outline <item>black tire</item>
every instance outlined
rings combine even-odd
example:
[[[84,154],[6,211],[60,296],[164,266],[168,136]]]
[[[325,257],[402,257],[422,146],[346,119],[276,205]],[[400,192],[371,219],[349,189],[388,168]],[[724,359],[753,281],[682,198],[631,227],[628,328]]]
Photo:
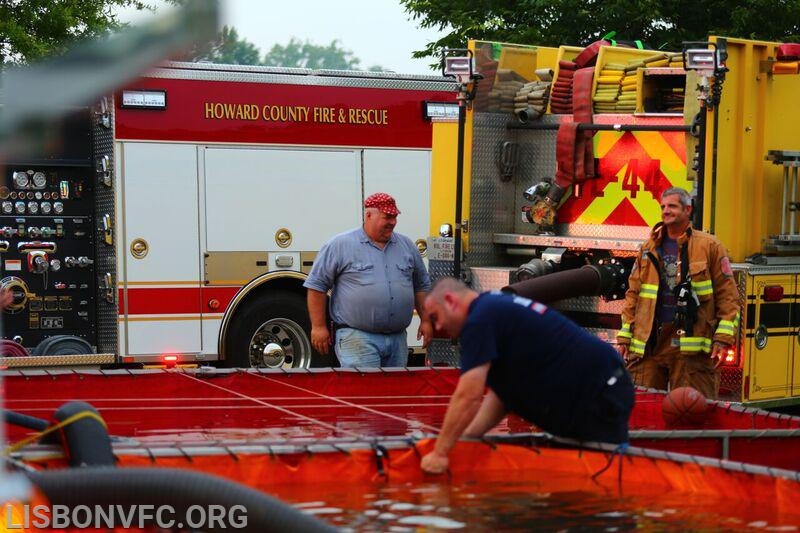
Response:
[[[225,359],[221,362],[224,367],[252,368],[303,368],[332,366],[335,358],[330,355],[320,355],[310,344],[310,322],[304,297],[299,294],[283,291],[273,291],[264,293],[246,304],[233,316],[227,337]],[[281,345],[282,351],[280,355],[271,357],[264,356],[264,348],[270,343]]]

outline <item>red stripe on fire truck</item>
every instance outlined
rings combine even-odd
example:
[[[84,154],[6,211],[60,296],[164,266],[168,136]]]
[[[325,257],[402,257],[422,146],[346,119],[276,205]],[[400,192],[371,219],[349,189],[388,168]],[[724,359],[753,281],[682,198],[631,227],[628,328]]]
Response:
[[[119,288],[119,315],[125,314],[126,306],[128,315],[217,314],[223,313],[240,287],[139,287]]]

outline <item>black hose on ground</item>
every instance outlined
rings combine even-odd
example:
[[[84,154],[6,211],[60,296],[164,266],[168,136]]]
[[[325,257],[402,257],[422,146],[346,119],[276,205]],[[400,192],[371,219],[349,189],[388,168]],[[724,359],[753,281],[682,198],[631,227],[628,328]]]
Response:
[[[200,529],[209,531],[234,528],[238,531],[267,533],[288,531],[335,532],[336,528],[283,502],[256,490],[220,477],[194,471],[169,468],[130,468],[89,467],[78,469],[30,472],[26,473],[33,484],[37,486],[47,498],[51,505],[64,505],[71,509],[78,506],[101,507],[115,506],[152,505],[156,509],[162,506],[170,506],[175,513],[170,518],[179,524],[190,508],[202,507],[208,512],[212,505],[225,507],[227,517],[233,516],[238,521],[235,527],[231,521],[206,523]],[[247,513],[235,513],[231,510],[236,506],[243,506]],[[241,523],[242,516],[246,516],[246,524]]]
[[[580,268],[559,271],[531,279],[511,284],[500,289],[504,292],[509,292],[546,304],[571,297],[582,296],[595,296],[600,294],[602,283],[601,274],[597,268],[591,265],[586,265]]]

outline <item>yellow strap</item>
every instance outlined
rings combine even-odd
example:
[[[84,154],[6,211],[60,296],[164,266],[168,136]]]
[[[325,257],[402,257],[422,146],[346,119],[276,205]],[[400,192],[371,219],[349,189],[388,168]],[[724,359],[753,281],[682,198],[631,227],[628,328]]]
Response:
[[[107,429],[106,421],[96,413],[89,411],[83,411],[71,416],[57,424],[49,426],[43,431],[26,438],[5,448],[4,455],[8,455],[40,439],[44,436],[54,432],[66,426],[84,418],[92,418],[98,421]]]

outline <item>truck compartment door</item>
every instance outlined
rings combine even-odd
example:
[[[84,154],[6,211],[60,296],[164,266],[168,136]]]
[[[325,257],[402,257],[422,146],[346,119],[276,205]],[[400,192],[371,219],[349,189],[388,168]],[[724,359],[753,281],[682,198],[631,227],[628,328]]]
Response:
[[[253,149],[209,147],[205,149],[206,215],[207,249],[212,252],[237,251],[264,251],[263,261],[267,261],[267,251],[317,251],[325,241],[336,234],[360,225],[361,219],[359,164],[357,153],[351,150]],[[292,241],[283,249],[277,245],[276,236],[280,229],[288,229]]]
[[[400,233],[406,235],[414,242],[421,241],[427,246],[430,218],[431,160],[430,152],[423,150],[364,150],[364,192],[366,196],[376,192],[386,192],[394,197],[401,212],[396,229]],[[415,316],[407,331],[409,348],[421,346],[421,342],[415,338],[419,325],[419,318]],[[422,258],[427,266],[427,253]]]
[[[156,356],[165,353],[199,353],[201,348],[200,283],[200,254],[198,234],[198,180],[196,147],[189,145],[154,143],[123,143],[118,148],[121,172],[118,190],[121,221],[118,255],[120,259],[120,312],[124,319],[120,325],[121,350],[128,355]]]
[[[749,275],[748,283],[747,320],[745,332],[750,364],[745,369],[749,376],[749,400],[783,399],[792,393],[792,370],[794,349],[797,341],[797,328],[793,326],[793,315],[796,311],[796,276],[792,274]],[[784,297],[779,301],[764,301],[765,287],[782,286]]]
[[[364,150],[364,192],[366,197],[375,192],[385,192],[395,197],[400,213],[396,230],[415,241],[421,239],[425,241],[428,235],[430,220],[431,156],[429,151],[419,150]]]

